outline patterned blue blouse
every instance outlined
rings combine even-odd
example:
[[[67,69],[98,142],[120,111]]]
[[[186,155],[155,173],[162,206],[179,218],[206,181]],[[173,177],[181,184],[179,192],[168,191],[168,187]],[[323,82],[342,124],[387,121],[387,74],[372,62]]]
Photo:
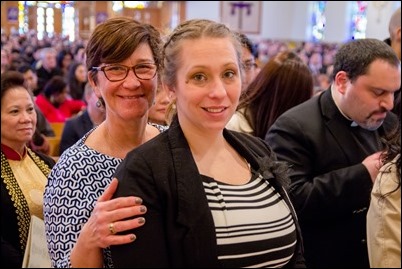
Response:
[[[88,220],[98,198],[109,184],[116,169],[123,159],[115,158],[96,151],[83,144],[92,130],[81,139],[74,145],[64,152],[50,173],[44,194],[44,218],[46,229],[48,247],[53,267],[64,268],[71,268],[70,253],[77,240],[82,227]],[[109,248],[104,249],[104,267],[109,268],[113,267]]]

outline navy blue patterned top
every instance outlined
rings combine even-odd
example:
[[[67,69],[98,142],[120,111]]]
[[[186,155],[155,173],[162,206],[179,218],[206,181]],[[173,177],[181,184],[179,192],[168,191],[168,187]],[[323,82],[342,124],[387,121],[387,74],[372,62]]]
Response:
[[[82,227],[88,220],[96,202],[99,197],[110,183],[117,166],[121,163],[123,159],[115,158],[96,151],[83,144],[92,130],[81,139],[62,154],[50,173],[44,194],[44,218],[46,229],[48,247],[53,267],[63,268],[67,268],[71,267],[70,258],[70,253],[77,240]],[[109,248],[104,249],[104,267],[109,268],[113,267]]]

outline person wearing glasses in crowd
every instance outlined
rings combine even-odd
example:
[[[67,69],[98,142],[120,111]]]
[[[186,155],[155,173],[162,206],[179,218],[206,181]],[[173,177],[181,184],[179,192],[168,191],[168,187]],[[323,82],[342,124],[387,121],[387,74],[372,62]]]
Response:
[[[148,124],[148,110],[152,106],[156,92],[162,40],[160,34],[153,26],[140,23],[132,19],[123,17],[114,17],[97,26],[91,36],[86,48],[86,65],[88,69],[88,80],[98,99],[99,105],[105,108],[106,118],[99,126],[93,129],[66,151],[62,155],[49,176],[44,195],[44,217],[49,251],[53,267],[113,267],[109,246],[117,244],[125,244],[133,242],[136,238],[134,234],[117,235],[113,232],[131,230],[144,224],[144,217],[135,217],[146,212],[146,208],[139,197],[129,197],[110,200],[117,186],[117,180],[112,178],[116,168],[123,160],[128,152],[159,134],[159,130]]]
[[[236,34],[237,34],[242,46],[242,54],[241,59],[243,66],[243,70],[244,70],[242,78],[242,91],[245,91],[248,86],[254,79],[260,71],[261,70],[259,66],[257,65],[256,60],[256,50],[252,42],[245,34],[237,32]]]

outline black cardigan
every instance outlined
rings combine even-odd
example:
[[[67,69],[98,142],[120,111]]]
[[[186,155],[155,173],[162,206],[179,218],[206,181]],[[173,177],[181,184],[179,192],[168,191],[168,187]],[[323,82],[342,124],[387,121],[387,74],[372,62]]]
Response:
[[[176,118],[172,123],[169,129],[148,142],[130,152],[121,165],[117,168],[116,175],[119,180],[118,188],[115,193],[115,197],[134,195],[141,197],[148,210],[144,217],[155,221],[146,222],[145,225],[130,232],[137,234],[137,239],[133,243],[117,246],[111,246],[113,261],[116,267],[203,267],[218,268],[217,249],[216,237],[212,215],[210,211],[199,173],[187,142]],[[261,139],[248,135],[224,129],[225,138],[264,178],[270,182],[287,203],[292,212],[293,219],[297,228],[297,237],[298,241],[294,255],[286,267],[305,267],[302,252],[302,241],[300,231],[295,213],[287,195],[282,187],[286,182],[287,177],[281,165],[277,162],[269,146]],[[159,227],[163,222],[163,230]]]

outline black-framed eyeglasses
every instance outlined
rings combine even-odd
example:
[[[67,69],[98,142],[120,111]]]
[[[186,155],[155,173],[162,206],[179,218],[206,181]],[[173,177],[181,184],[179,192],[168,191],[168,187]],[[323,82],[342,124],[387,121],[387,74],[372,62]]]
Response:
[[[123,81],[128,75],[128,71],[132,70],[137,78],[143,80],[149,80],[155,77],[157,70],[156,64],[152,63],[141,63],[130,67],[125,65],[115,64],[106,65],[101,67],[92,67],[91,70],[99,71],[103,71],[104,74],[107,79],[112,82]]]

